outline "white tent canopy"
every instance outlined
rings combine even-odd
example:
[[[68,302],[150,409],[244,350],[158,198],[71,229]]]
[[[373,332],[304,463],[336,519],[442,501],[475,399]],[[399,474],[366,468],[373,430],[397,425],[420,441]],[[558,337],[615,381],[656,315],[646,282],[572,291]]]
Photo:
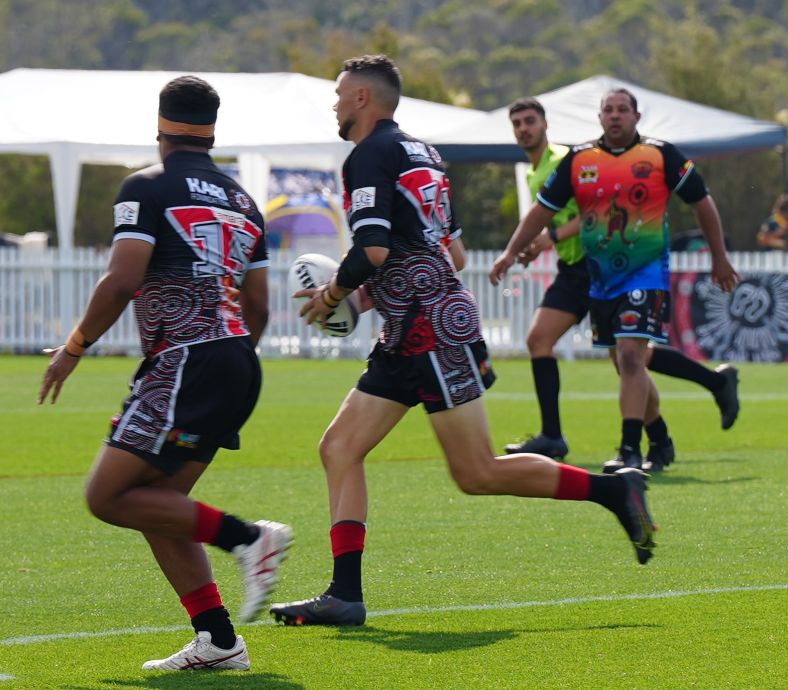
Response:
[[[702,105],[643,88],[637,85],[601,74],[538,96],[545,109],[551,141],[569,145],[595,139],[602,133],[598,115],[601,98],[611,89],[624,87],[638,99],[638,108],[642,115],[638,128],[642,134],[669,141],[679,147],[685,155],[696,157],[777,146],[786,143],[786,128],[774,122],[764,121]],[[515,144],[507,106],[481,116],[475,121],[450,127],[432,141],[448,160],[523,160],[522,151]]]
[[[59,247],[72,248],[81,167],[82,163],[109,163],[139,165],[158,161],[156,141],[158,94],[165,83],[183,73],[146,71],[105,71],[16,69],[0,75],[0,152],[47,155],[51,162]],[[195,73],[216,88],[222,101],[217,122],[214,155],[238,158],[242,182],[259,202],[264,202],[269,166],[306,167],[338,171],[352,145],[339,139],[332,107],[336,99],[334,82],[293,73]],[[459,126],[478,118],[483,112],[404,97],[396,114],[404,130],[422,139],[432,140],[450,124]]]

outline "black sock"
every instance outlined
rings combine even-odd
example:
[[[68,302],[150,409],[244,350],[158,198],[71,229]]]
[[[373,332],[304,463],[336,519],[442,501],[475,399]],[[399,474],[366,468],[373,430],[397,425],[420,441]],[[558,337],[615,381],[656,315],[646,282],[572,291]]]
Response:
[[[669,438],[668,428],[662,417],[658,416],[653,422],[645,426],[646,433],[649,439],[649,441],[661,446],[667,445]]]
[[[236,644],[236,637],[233,625],[230,619],[229,614],[225,607],[221,606],[216,608],[210,609],[203,612],[191,619],[192,624],[196,632],[205,631],[210,632],[212,639],[212,644],[217,647],[224,649],[230,649]]]
[[[560,379],[557,361],[554,357],[540,357],[531,360],[532,372],[542,420],[542,433],[546,436],[553,438],[561,437],[561,430],[559,408]]]
[[[673,377],[684,379],[697,383],[713,393],[721,391],[726,383],[726,379],[719,373],[702,365],[675,348],[664,346],[658,346],[653,349],[651,360],[648,366],[650,370]]]
[[[640,453],[640,444],[642,435],[643,421],[638,419],[623,419],[622,426],[622,441],[621,445],[622,449],[626,447],[636,452]]]
[[[599,504],[616,513],[622,505],[625,496],[626,486],[623,478],[614,474],[597,474],[589,473],[590,480],[589,495],[588,500]]]
[[[361,566],[363,551],[352,551],[339,555],[334,559],[333,578],[329,587],[325,593],[345,601],[354,602],[363,602]]]
[[[256,540],[260,532],[259,527],[253,523],[248,523],[228,514],[224,514],[220,527],[216,537],[212,544],[226,551],[231,552],[235,546],[245,544],[250,544]]]

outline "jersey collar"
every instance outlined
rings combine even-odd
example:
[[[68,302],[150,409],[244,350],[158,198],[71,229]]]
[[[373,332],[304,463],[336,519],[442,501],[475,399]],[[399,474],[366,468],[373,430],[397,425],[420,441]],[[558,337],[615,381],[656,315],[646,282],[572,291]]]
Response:
[[[631,143],[623,147],[615,147],[613,148],[606,145],[604,141],[604,137],[600,137],[597,141],[596,147],[614,155],[619,155],[625,152],[641,142],[642,138],[640,134],[636,130],[635,136]]]

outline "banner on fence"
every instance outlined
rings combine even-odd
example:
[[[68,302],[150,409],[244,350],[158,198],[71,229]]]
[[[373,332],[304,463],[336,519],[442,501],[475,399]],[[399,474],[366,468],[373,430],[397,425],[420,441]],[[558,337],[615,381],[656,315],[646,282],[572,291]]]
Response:
[[[713,283],[709,272],[676,272],[671,275],[673,312],[670,330],[671,343],[695,359],[777,362],[788,361],[788,276],[784,273],[758,273],[744,274],[741,281],[729,295]]]

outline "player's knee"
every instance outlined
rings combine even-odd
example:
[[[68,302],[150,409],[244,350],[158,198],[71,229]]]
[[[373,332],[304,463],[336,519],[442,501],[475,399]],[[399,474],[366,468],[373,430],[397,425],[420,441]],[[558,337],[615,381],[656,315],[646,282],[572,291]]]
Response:
[[[625,376],[629,375],[630,376],[637,374],[644,368],[643,360],[638,351],[627,349],[626,348],[620,350],[618,354],[618,367],[621,374]]]
[[[326,432],[321,439],[319,445],[319,454],[323,465],[326,470],[337,467],[341,464],[353,460],[353,451],[348,445],[345,439],[339,438]]]
[[[101,493],[91,486],[88,486],[85,493],[85,498],[87,506],[92,515],[100,520],[109,523],[113,522],[111,518],[112,514],[112,510],[111,503],[106,496]]]
[[[452,476],[459,489],[464,493],[470,495],[488,495],[492,493],[492,474],[486,471],[482,468],[465,468],[461,470],[452,470]]]
[[[551,355],[554,343],[550,337],[537,329],[528,333],[526,340],[526,344],[529,352],[532,357],[542,357]]]

